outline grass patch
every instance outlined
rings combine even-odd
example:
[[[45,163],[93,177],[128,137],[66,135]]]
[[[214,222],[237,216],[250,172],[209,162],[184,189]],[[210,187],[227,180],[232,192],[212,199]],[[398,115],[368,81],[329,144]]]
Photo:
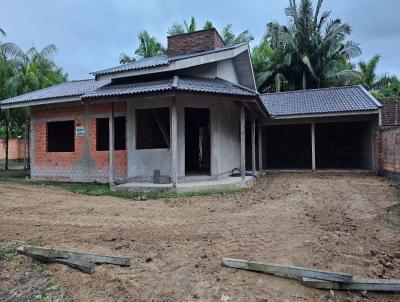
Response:
[[[40,185],[47,185],[62,188],[75,193],[83,194],[93,196],[112,196],[120,198],[134,200],[157,199],[163,199],[185,197],[229,194],[246,191],[246,189],[222,189],[194,192],[173,192],[169,191],[159,192],[135,192],[115,191],[111,191],[108,184],[94,183],[73,183],[59,182],[37,181],[27,180],[21,177],[15,177],[1,178],[0,176],[0,182],[3,182],[19,184]]]
[[[0,243],[0,263],[1,263],[7,259],[11,256],[16,254],[15,247],[4,243]]]

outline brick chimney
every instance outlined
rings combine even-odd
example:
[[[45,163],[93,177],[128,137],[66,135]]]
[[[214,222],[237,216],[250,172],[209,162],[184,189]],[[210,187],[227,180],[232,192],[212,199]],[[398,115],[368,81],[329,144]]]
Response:
[[[222,39],[217,30],[213,28],[214,29],[207,29],[179,35],[171,36],[167,36],[168,42],[168,48],[167,53],[171,55],[174,54],[183,54],[194,53],[224,47],[225,45]]]

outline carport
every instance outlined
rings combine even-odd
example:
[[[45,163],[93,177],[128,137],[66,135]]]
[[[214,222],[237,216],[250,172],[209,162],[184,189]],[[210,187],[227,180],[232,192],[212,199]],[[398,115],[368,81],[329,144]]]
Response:
[[[380,108],[380,103],[374,98],[362,86],[310,90],[268,94],[260,95],[271,117],[263,124],[263,169],[303,169],[322,170],[357,169],[370,170],[374,169],[374,152],[375,132],[379,124]]]

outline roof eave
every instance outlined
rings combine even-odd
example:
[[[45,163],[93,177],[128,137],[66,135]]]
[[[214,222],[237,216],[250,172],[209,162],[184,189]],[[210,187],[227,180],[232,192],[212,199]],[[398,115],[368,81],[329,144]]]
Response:
[[[0,102],[0,109],[10,109],[28,107],[42,105],[61,103],[71,102],[76,101],[80,101],[81,99],[81,95],[76,96],[60,97],[55,98],[51,98],[36,100],[32,100],[20,102],[5,104],[1,104]]]
[[[373,109],[371,110],[354,111],[338,112],[319,113],[313,114],[306,114],[286,115],[271,115],[269,116],[273,119],[280,120],[289,119],[293,119],[314,118],[328,117],[341,116],[347,116],[362,115],[375,114],[379,114],[379,109]]]

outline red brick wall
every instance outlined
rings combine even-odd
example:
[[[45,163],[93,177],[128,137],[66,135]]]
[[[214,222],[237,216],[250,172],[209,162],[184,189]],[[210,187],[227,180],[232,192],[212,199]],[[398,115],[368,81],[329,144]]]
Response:
[[[382,174],[387,174],[400,178],[400,126],[398,127],[382,127],[379,134],[377,145],[379,157],[378,160],[379,169]]]
[[[380,100],[383,106],[382,111],[382,124],[385,125],[391,125],[400,124],[400,100],[394,99],[384,99]]]
[[[9,148],[8,150],[9,160],[20,160],[24,159],[25,142],[24,139],[10,139],[9,142]],[[0,140],[0,160],[5,160],[6,156],[5,151],[5,142],[4,140]]]
[[[190,33],[168,37],[168,54],[177,54],[192,53],[224,47],[224,43],[222,39],[218,33],[215,29],[209,29],[207,30],[202,30]]]
[[[33,121],[32,133],[34,153],[32,159],[32,177],[38,179],[62,180],[75,181],[97,181],[104,182],[108,181],[109,169],[108,151],[96,151],[96,118],[107,117],[110,111],[110,103],[99,103],[101,104],[88,105],[85,122],[85,105],[63,106],[52,107],[52,106],[43,107],[32,110],[32,123]],[[64,120],[75,120],[75,126],[86,126],[86,136],[79,137],[75,136],[75,152],[47,152],[47,130],[46,123],[49,121]],[[114,152],[115,156],[115,174],[116,178],[121,180],[127,177],[127,150],[119,150]],[[115,103],[115,111],[116,115],[126,115],[126,102]]]

